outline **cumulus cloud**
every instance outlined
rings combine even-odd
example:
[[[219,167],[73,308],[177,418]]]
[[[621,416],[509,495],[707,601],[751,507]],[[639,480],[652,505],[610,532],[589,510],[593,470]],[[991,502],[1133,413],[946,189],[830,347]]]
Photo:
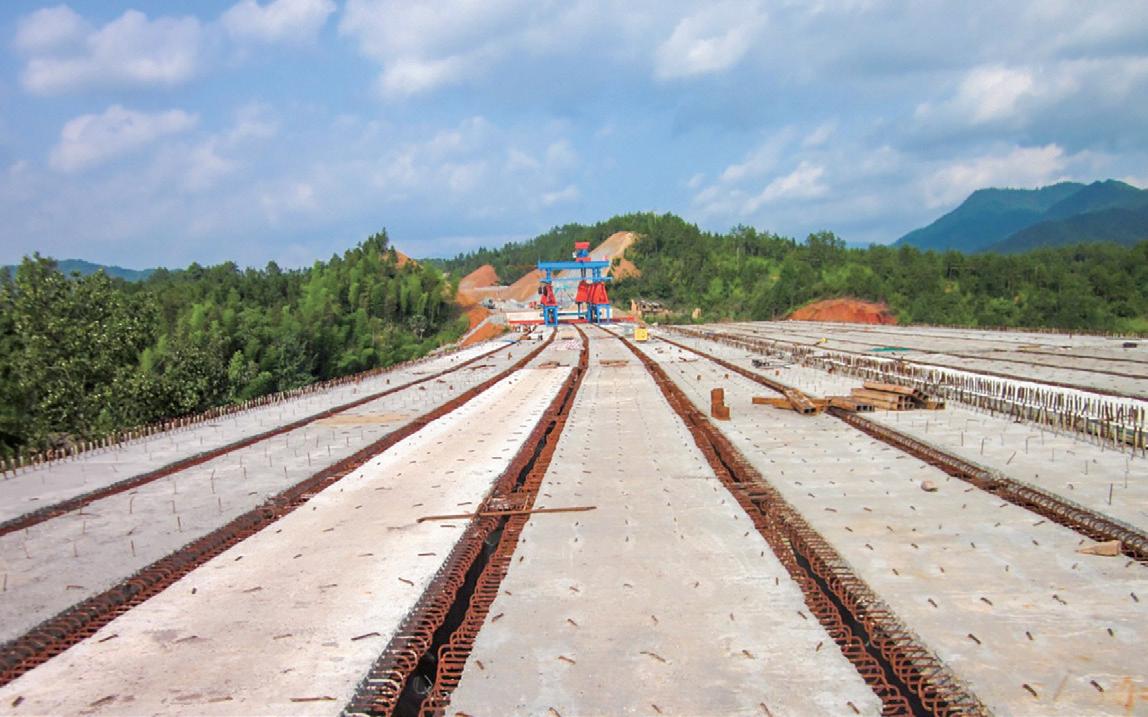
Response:
[[[15,45],[28,56],[20,79],[25,89],[36,94],[51,95],[103,87],[146,87],[179,85],[192,77],[200,70],[203,59],[203,26],[195,17],[149,19],[143,12],[130,10],[102,27],[92,28],[65,5],[35,12],[21,20]]]
[[[662,5],[649,0],[636,0],[632,4],[612,6],[592,0],[573,0],[563,3],[522,0],[443,0],[432,3],[414,3],[403,0],[348,0],[339,22],[339,33],[353,41],[362,55],[380,66],[375,86],[384,99],[410,99],[455,87],[476,85],[491,78],[504,77],[511,83],[503,89],[515,89],[526,76],[556,89],[564,86],[554,78],[600,66],[620,56],[631,58],[644,54],[648,46],[647,36],[660,31]]]
[[[542,205],[548,207],[569,203],[577,200],[580,196],[580,191],[575,185],[571,184],[559,190],[542,194]]]
[[[400,0],[349,0],[340,22],[340,32],[356,41],[363,54],[383,65],[377,85],[384,96],[405,97],[424,93],[459,82],[473,75],[516,44],[508,35],[519,33],[532,17],[531,4],[525,0],[493,0],[489,2],[470,0],[446,0],[440,3],[411,3]]]
[[[58,143],[50,152],[49,163],[54,169],[66,173],[78,172],[107,162],[117,157],[137,151],[164,137],[186,132],[196,125],[198,117],[178,109],[152,114],[133,111],[114,104],[101,114],[88,114],[77,117],[64,124]]]
[[[720,182],[728,184],[734,184],[750,178],[762,176],[770,172],[777,164],[782,153],[788,148],[795,136],[795,130],[791,127],[786,127],[774,133],[763,142],[751,150],[742,161],[727,166],[720,175]]]
[[[988,187],[1033,187],[1053,183],[1063,177],[1068,158],[1062,148],[1054,144],[1039,147],[1015,147],[1006,152],[998,152],[951,163],[935,171],[928,177],[924,187],[926,201],[931,208],[951,205],[963,199],[976,189]]]
[[[439,59],[397,58],[385,67],[379,77],[379,88],[384,96],[403,97],[421,94],[462,80],[474,66],[468,58],[453,56]]]
[[[755,34],[765,22],[765,15],[753,4],[725,2],[713,4],[680,20],[667,40],[658,47],[656,54],[655,72],[659,79],[687,78],[721,72],[738,63],[751,47]]]
[[[151,236],[177,212],[184,231],[223,236],[216,257],[229,256],[236,236],[264,236],[265,246],[279,246],[287,234],[345,238],[385,223],[396,235],[416,233],[430,252],[435,236],[523,237],[570,218],[572,206],[586,219],[640,206],[680,212],[714,230],[744,222],[793,235],[828,227],[849,239],[889,240],[931,220],[981,186],[1144,175],[1148,155],[1148,3],[1138,0],[1091,3],[1027,0],[991,6],[878,1],[791,2],[644,0],[610,4],[595,0],[443,0],[431,4],[392,0],[226,0],[219,15],[195,5],[199,18],[77,13],[63,4],[28,13],[14,24],[11,47],[28,94],[79,93],[91,103],[69,114],[100,113],[116,101],[144,110],[124,90],[177,87],[215,67],[194,108],[178,103],[147,105],[147,113],[178,105],[203,116],[203,125],[105,155],[66,150],[63,136],[42,141],[0,130],[8,162],[27,160],[19,180],[7,180],[12,201],[0,200],[0,210],[13,219],[2,244],[30,243],[76,232]],[[275,97],[282,65],[242,62],[261,45],[333,41],[349,46],[358,59],[333,51],[338,68],[297,65],[309,95],[297,104],[270,108],[253,105],[229,124],[212,96],[235,97],[243,82]],[[47,122],[58,107],[23,94],[3,98],[6,114],[42,111]],[[375,91],[387,104],[371,118],[356,117],[355,85]],[[337,70],[347,79],[328,93],[321,78]],[[231,47],[238,62],[212,63],[216,51]],[[339,10],[337,38],[327,37],[332,4]],[[270,216],[283,224],[260,235]],[[89,176],[83,169],[113,165]],[[274,136],[275,152],[260,145]]]
[[[88,23],[78,14],[65,4],[39,9],[19,20],[14,46],[17,50],[27,53],[47,52],[76,45],[84,39],[90,31]]]
[[[237,39],[269,43],[283,42],[296,43],[312,42],[336,8],[333,0],[272,0],[263,6],[256,0],[242,0],[226,11],[221,18],[221,22],[228,34]]]
[[[916,118],[925,122],[935,121],[974,125],[1022,121],[1036,100],[1047,99],[1055,93],[1060,95],[1073,84],[1070,78],[1059,75],[1060,88],[1054,88],[1032,68],[992,65],[972,68],[960,78],[951,97],[939,103],[926,101],[917,106],[915,113]]]
[[[790,173],[772,180],[760,193],[748,201],[745,208],[748,213],[756,212],[761,206],[784,200],[794,201],[821,197],[827,193],[828,187],[822,181],[825,174],[824,167],[803,161]]]
[[[965,107],[974,122],[982,122],[1011,117],[1019,100],[1033,93],[1035,81],[1031,72],[1000,67],[976,68],[969,73],[961,83],[956,102]]]

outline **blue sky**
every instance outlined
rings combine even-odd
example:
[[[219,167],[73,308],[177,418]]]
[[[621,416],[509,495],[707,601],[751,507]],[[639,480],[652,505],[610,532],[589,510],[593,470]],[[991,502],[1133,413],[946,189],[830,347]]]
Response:
[[[15,0],[0,9],[0,263],[33,252],[137,267],[220,262],[298,266],[343,250],[384,226],[397,246],[415,256],[436,256],[531,237],[559,223],[596,221],[631,210],[673,211],[711,230],[746,224],[792,236],[829,228],[852,243],[887,242],[955,207],[970,191],[983,186],[1033,187],[1063,179],[1120,178],[1145,187],[1148,178],[1148,1],[1015,0],[1009,3],[858,0],[789,2],[634,0],[620,4],[598,0],[177,0],[136,4],[91,0],[52,5]]]

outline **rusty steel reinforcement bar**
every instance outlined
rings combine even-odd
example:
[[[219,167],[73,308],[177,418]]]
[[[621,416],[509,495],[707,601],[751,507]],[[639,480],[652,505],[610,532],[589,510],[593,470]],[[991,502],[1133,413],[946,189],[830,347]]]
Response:
[[[1148,534],[1132,526],[1050,492],[977,465],[936,447],[911,437],[897,430],[836,407],[829,407],[830,414],[872,437],[909,454],[983,490],[1071,529],[1088,538],[1101,541],[1120,540],[1122,553],[1140,562],[1148,562]],[[663,338],[665,342],[703,357],[760,384],[780,391],[788,386],[694,348]]]
[[[550,338],[504,371],[349,456],[285,490],[219,528],[147,566],[108,589],[81,602],[44,621],[24,634],[0,646],[0,687],[7,684],[21,675],[92,635],[116,617],[159,593],[191,571],[306,503],[311,497],[350,473],[378,454],[421,429],[429,423],[459,408],[530,362],[553,341],[553,333]]]
[[[909,345],[899,341],[898,345],[908,350],[927,355],[941,356],[1027,365],[1039,366],[1057,369],[1072,369],[1068,366],[1040,361],[1027,360],[1013,356],[1009,357],[995,357],[985,354],[954,352],[930,349]],[[1090,372],[1124,378],[1141,379],[1148,378],[1144,373],[1131,373],[1099,369],[1094,369]],[[854,344],[867,347],[880,347],[882,343],[851,339],[837,338],[838,343]],[[803,345],[816,346],[816,342],[824,337],[806,333],[786,332],[790,335],[813,340]],[[1079,358],[1092,359],[1096,357],[1085,357],[1044,352],[1048,355],[1059,356],[1063,358]],[[861,351],[840,348],[835,350],[861,355]],[[944,366],[945,364],[929,362],[920,362],[926,365]],[[1005,373],[995,373],[992,375],[1011,376]],[[1122,359],[1105,359],[1109,361],[1126,361]],[[1030,351],[1023,352],[1035,354],[1042,352]],[[799,345],[803,342],[792,342]],[[1114,392],[1112,395],[1121,395]],[[881,332],[887,334],[891,332]]]
[[[987,371],[971,371],[919,361],[894,361],[843,350],[831,350],[784,340],[716,331],[708,333],[676,325],[667,329],[692,338],[709,340],[769,355],[780,352],[801,365],[871,379],[910,385],[976,408],[1096,438],[1098,442],[1111,441],[1113,445],[1128,444],[1148,453],[1148,411],[1127,401],[1131,399],[1148,400],[1145,396],[1129,396],[1093,387],[1083,387],[1050,381],[1041,381]],[[1095,399],[1070,392],[1095,393]],[[1043,386],[1024,385],[1016,381]]]
[[[745,511],[804,594],[806,604],[883,703],[883,714],[990,715],[986,706],[938,659],[857,574],[831,545],[764,478],[699,410],[654,360],[625,339],[621,339],[651,373],[667,401],[685,423],[714,471]]]
[[[420,384],[440,378],[478,361],[489,358],[493,353],[506,349],[508,345],[480,355],[450,368],[401,385],[377,392],[272,429],[174,462],[151,471],[134,476],[101,488],[66,499],[0,523],[0,537],[42,523],[51,519],[85,507],[93,502],[134,489],[162,478],[315,422]]]
[[[902,346],[907,350],[927,355],[990,361],[1072,370],[1071,367],[1043,362],[1013,358],[995,357],[984,355],[923,349],[919,347]],[[791,335],[810,339],[809,343],[775,338],[742,327],[738,335],[745,338],[764,338],[769,341],[789,343],[794,346],[825,351],[816,342],[823,337],[795,332]],[[1048,385],[1066,388],[1074,388],[1115,397],[1126,396],[1116,391],[1064,382],[1042,381]],[[989,376],[1010,379],[1029,381],[1035,380],[1020,375],[988,369],[981,369],[974,372]],[[1143,379],[1148,377],[1142,374],[1133,374],[1092,368],[1089,372],[1125,378]],[[940,368],[954,368],[947,364],[915,358],[911,361],[924,366]],[[859,356],[867,356],[864,351],[835,347],[832,351]],[[863,346],[872,345],[865,342],[847,339],[838,339],[839,343],[851,343]],[[1141,395],[1134,398],[1148,399],[1148,396]]]
[[[1122,553],[1140,562],[1148,563],[1148,533],[1055,494],[962,459],[925,442],[847,411],[831,407],[828,412],[874,438],[878,439],[979,488],[1095,540],[1101,541],[1120,540]]]
[[[531,509],[589,361],[587,338],[578,328],[583,343],[579,361],[506,469],[498,478],[477,513],[513,510],[520,514],[476,518],[471,521],[458,542],[421,597],[403,621],[342,712],[347,716],[440,713],[458,681],[474,640],[496,596],[521,532],[530,517],[520,512]]]
[[[791,392],[801,393],[794,388],[783,383],[754,372],[708,353],[663,337],[657,337],[662,341],[670,345],[703,357],[729,370],[739,374],[788,397]]]

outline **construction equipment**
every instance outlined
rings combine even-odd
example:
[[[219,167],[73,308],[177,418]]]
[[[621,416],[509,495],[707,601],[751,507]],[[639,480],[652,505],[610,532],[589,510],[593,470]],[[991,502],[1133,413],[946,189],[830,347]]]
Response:
[[[609,322],[612,318],[612,309],[606,289],[606,283],[612,278],[602,273],[610,267],[610,261],[591,259],[588,242],[576,242],[572,261],[538,262],[537,268],[545,273],[540,282],[539,292],[543,323],[549,326],[556,326],[562,316],[568,317],[573,321],[582,321],[595,324]],[[576,311],[560,311],[554,285],[569,282],[578,282],[573,301]],[[574,277],[560,277],[553,274],[562,271],[575,271],[579,274]]]

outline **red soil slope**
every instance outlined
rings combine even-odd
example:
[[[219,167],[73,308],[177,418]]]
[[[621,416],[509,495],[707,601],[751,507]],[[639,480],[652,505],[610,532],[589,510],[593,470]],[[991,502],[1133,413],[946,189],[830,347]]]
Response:
[[[536,300],[539,282],[545,274],[542,271],[535,269],[524,275],[515,282],[501,291],[498,297],[505,300],[511,300],[521,302],[527,302]]]
[[[499,280],[497,274],[492,266],[488,264],[480,267],[460,280],[456,298],[457,303],[462,307],[469,321],[469,330],[472,330],[491,314],[489,310],[479,304],[484,297],[483,288],[497,286]],[[468,337],[463,345],[468,345],[487,338],[500,332],[502,327],[495,325],[489,325],[481,331]]]
[[[896,319],[885,304],[868,302],[849,298],[841,298],[812,302],[792,312],[787,318],[788,320],[837,322],[871,324],[896,324]]]
[[[605,240],[591,252],[592,258],[599,260],[611,260],[615,258],[619,259],[618,267],[611,267],[610,272],[616,281],[629,276],[640,276],[641,272],[632,262],[624,257],[625,251],[637,240],[638,235],[632,232],[617,232]]]
[[[418,264],[406,254],[396,249],[395,251],[396,257],[396,263],[398,267],[402,267],[409,263],[413,263],[417,266]]]

